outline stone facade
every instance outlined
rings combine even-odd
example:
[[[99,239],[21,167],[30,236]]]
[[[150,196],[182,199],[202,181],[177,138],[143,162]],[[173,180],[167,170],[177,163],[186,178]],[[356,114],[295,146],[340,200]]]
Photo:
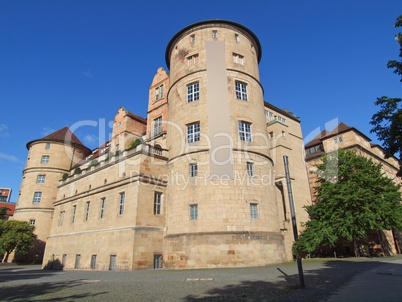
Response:
[[[261,55],[261,46],[256,36],[242,25],[228,21],[211,20],[193,24],[179,31],[168,44],[165,57],[170,73],[159,67],[149,89],[148,112],[146,120],[120,107],[115,117],[112,138],[98,149],[86,153],[82,161],[64,170],[69,174],[62,178],[62,170],[50,185],[49,193],[53,199],[46,204],[50,215],[46,222],[48,229],[43,265],[54,267],[61,264],[66,269],[97,269],[126,270],[156,268],[199,268],[252,266],[283,262],[292,259],[291,249],[293,237],[283,160],[286,155],[289,159],[295,208],[299,230],[308,217],[302,206],[311,204],[300,120],[292,113],[264,101],[258,66]],[[23,197],[28,186],[23,183],[19,204],[20,211],[31,206],[32,201]],[[41,157],[43,150],[30,147],[30,156]]]
[[[377,164],[381,164],[384,175],[391,179],[397,184],[401,184],[401,179],[396,176],[399,169],[399,161],[394,157],[386,158],[381,146],[371,143],[371,139],[357,129],[349,126],[342,122],[331,131],[324,130],[312,140],[306,144],[305,148],[306,152],[306,156],[307,168],[309,172],[309,180],[311,191],[312,202],[316,201],[315,191],[317,176],[312,171],[316,170],[316,165],[321,163],[321,156],[325,153],[329,153],[339,148],[355,150],[360,155],[370,159]],[[369,236],[368,240],[375,244],[377,251],[372,251],[373,253],[382,255],[386,254],[390,255],[398,253],[401,253],[401,245],[400,234],[385,230],[379,234],[374,234]],[[351,247],[348,248],[353,251]]]

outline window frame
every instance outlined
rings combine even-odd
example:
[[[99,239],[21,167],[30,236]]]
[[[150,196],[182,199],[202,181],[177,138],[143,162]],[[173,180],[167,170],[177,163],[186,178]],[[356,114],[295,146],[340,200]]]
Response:
[[[197,162],[194,162],[189,164],[189,176],[192,177],[197,177],[198,175],[198,166]]]
[[[247,122],[242,120],[239,120],[238,123],[239,139],[242,141],[248,142],[252,142],[252,123]]]
[[[247,173],[249,177],[253,177],[255,174],[254,163],[250,161],[247,161],[246,165]]]
[[[236,80],[235,82],[235,86],[236,98],[239,99],[237,100],[248,101],[248,94],[247,83],[240,81]]]
[[[161,133],[162,133],[162,116],[156,117],[158,118],[153,119],[153,126],[152,133],[152,137],[154,137]]]
[[[125,192],[122,192],[118,194],[120,195],[119,208],[118,215],[121,216],[124,214],[124,210],[125,196]]]
[[[42,184],[46,182],[45,181],[46,175],[44,174],[39,174],[37,177],[36,183],[38,184]]]
[[[197,82],[193,82],[187,85],[186,84],[186,88],[187,98],[186,96],[187,103],[190,103],[196,101],[200,99],[200,85],[198,81]]]
[[[74,224],[75,222],[76,215],[77,205],[73,205],[72,218],[71,223]]]
[[[189,215],[190,213],[190,220],[197,220],[198,218],[198,204],[190,204],[189,207],[190,211]]]
[[[32,203],[35,204],[40,204],[42,196],[42,192],[41,191],[37,191],[35,192],[34,193],[33,199]]]
[[[201,135],[200,128],[200,121],[196,122],[186,125],[186,142],[189,143],[193,143],[199,141],[200,141],[200,133]]]
[[[259,217],[258,207],[258,203],[253,202],[251,203],[250,204],[250,218],[254,220],[254,219],[258,219]]]
[[[100,213],[100,214],[99,218],[102,219],[104,218],[105,205],[106,199],[104,196],[102,199],[101,197]]]
[[[50,155],[42,155],[41,160],[41,164],[45,164],[49,163],[50,159]]]
[[[155,191],[154,194],[154,215],[158,215],[158,216],[162,214],[162,202],[163,194],[164,193]]]
[[[35,226],[36,222],[36,219],[29,219],[29,222],[28,222],[30,226]]]
[[[86,202],[85,213],[85,217],[84,221],[88,221],[89,217],[90,207],[90,201],[88,201]]]

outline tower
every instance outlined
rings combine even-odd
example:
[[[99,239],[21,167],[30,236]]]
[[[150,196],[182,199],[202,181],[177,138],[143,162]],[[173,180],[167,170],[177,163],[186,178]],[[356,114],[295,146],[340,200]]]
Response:
[[[168,92],[169,118],[167,145],[169,152],[168,168],[172,177],[168,187],[167,233],[165,237],[164,260],[167,267],[201,267],[261,265],[285,260],[285,249],[281,232],[275,193],[275,182],[273,178],[273,159],[270,153],[266,119],[264,112],[263,88],[259,80],[258,64],[261,57],[261,47],[258,39],[250,30],[239,24],[230,21],[208,20],[191,25],[181,30],[171,39],[166,50],[166,62],[170,70],[170,88]]]
[[[39,261],[43,260],[39,256],[43,253],[44,245],[49,234],[53,215],[53,203],[56,199],[59,181],[62,179],[64,173],[66,173],[77,163],[86,157],[90,152],[72,132],[67,126],[57,131],[40,139],[31,141],[27,143],[28,155],[22,178],[16,209],[14,215],[14,219],[19,220],[26,221],[35,226],[35,233],[38,239],[37,250]]]

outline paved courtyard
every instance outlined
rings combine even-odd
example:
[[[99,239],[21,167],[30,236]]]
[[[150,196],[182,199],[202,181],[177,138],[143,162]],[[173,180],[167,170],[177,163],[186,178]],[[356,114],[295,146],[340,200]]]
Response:
[[[402,256],[379,258],[312,259],[303,261],[305,288],[299,288],[299,278],[296,262],[252,268],[207,269],[191,270],[150,270],[125,272],[103,271],[57,271],[41,270],[39,266],[20,266],[8,264],[0,264],[0,301],[7,301],[310,301],[402,301],[402,292],[398,287],[402,282]]]

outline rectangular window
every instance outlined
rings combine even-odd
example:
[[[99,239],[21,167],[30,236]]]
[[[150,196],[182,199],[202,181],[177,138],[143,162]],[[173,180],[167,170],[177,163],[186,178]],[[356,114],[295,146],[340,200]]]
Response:
[[[243,121],[239,121],[238,123],[238,127],[239,131],[240,140],[250,142],[252,141],[251,123],[248,123]]]
[[[85,217],[85,221],[87,221],[89,217],[90,207],[90,201],[88,201],[86,202]]]
[[[198,206],[197,204],[193,204],[191,205],[190,206],[190,220],[197,220],[198,218]]]
[[[101,198],[100,214],[100,218],[101,220],[104,216],[105,204],[105,198]]]
[[[36,192],[34,193],[33,202],[35,204],[39,204],[41,200],[42,194],[42,192]]]
[[[217,30],[213,30],[212,33],[212,35],[213,39],[217,39],[218,38],[218,34]]]
[[[187,57],[187,65],[189,66],[193,65],[197,65],[199,61],[199,56],[200,55],[197,54]]]
[[[64,268],[66,264],[66,259],[67,261],[66,257],[67,259],[67,254],[63,254],[62,257],[62,267]]]
[[[198,174],[198,167],[197,163],[190,163],[189,167],[190,169],[190,177],[196,177]]]
[[[258,219],[258,204],[256,203],[250,203],[250,215],[251,219]]]
[[[78,206],[74,205],[73,207],[72,218],[72,223],[76,222],[75,221],[76,211],[76,207]]]
[[[30,219],[29,221],[29,225],[34,226],[36,221],[34,220],[36,219]]]
[[[161,215],[162,196],[162,193],[160,192],[155,192],[154,195],[154,215]]]
[[[163,267],[162,254],[154,254],[154,269],[161,269]]]
[[[239,64],[244,65],[244,56],[243,56],[239,54],[233,53],[233,62]]]
[[[238,44],[240,41],[240,39],[238,34],[235,34],[235,40]]]
[[[41,158],[41,163],[44,164],[48,163],[50,159],[50,156],[48,155],[43,155]]]
[[[236,93],[236,97],[237,99],[247,101],[247,84],[239,81],[236,81],[235,83]]]
[[[50,149],[50,143],[46,143],[45,148],[46,150]]]
[[[193,43],[195,42],[195,36],[193,33],[190,37],[190,42]]]
[[[197,122],[189,125],[187,125],[187,143],[192,143],[198,141],[200,141],[200,124],[201,123]]]
[[[125,193],[123,192],[121,193],[120,194],[119,210],[119,215],[123,215],[124,209]]]
[[[75,264],[74,268],[77,269],[81,268],[80,267],[80,259],[81,255],[80,254],[76,254]]]
[[[59,217],[59,221],[58,225],[61,226],[63,225],[64,218],[65,212],[66,211],[60,211]]]
[[[45,177],[47,176],[43,175],[39,175],[38,174],[37,179],[36,183],[40,184],[38,183],[44,183],[45,181]]]
[[[159,117],[153,120],[153,130],[152,137],[153,137],[161,133],[162,131],[162,117]]]
[[[197,82],[187,85],[187,102],[192,102],[198,100],[199,100],[199,84],[200,83]]]
[[[164,85],[162,85],[160,86],[155,88],[155,101],[157,101],[163,98],[164,96]]]
[[[253,177],[254,175],[254,163],[250,162],[247,162],[247,172],[249,177]]]
[[[91,263],[90,267],[91,269],[95,269],[96,267],[96,263],[97,255],[92,255],[91,258]]]

